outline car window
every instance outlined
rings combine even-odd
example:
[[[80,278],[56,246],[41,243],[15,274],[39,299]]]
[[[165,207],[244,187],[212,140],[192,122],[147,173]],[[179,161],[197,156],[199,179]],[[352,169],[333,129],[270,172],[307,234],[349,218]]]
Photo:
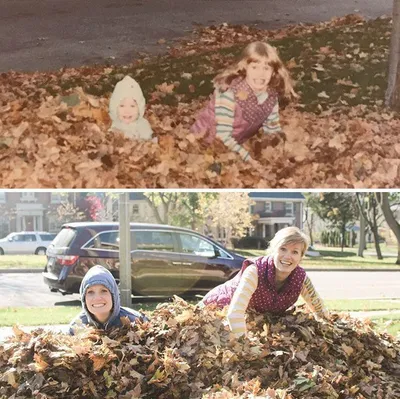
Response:
[[[41,234],[39,235],[41,239],[41,240],[46,241],[52,241],[55,237],[55,235],[53,234]]]
[[[37,241],[36,236],[35,234],[25,234],[24,237],[24,241],[27,242],[32,242]]]
[[[18,242],[22,242],[25,241],[24,235],[20,234],[19,234],[12,236],[12,241]]]
[[[171,232],[155,231],[143,231],[139,230],[134,232],[135,239],[136,243],[136,250],[150,250],[159,251],[176,252],[174,246],[173,236]]]
[[[215,256],[215,250],[214,245],[207,241],[199,237],[189,234],[179,234],[180,239],[181,243],[182,252],[207,257],[211,257]]]
[[[102,249],[115,250],[119,250],[119,232],[120,231],[116,230],[114,231],[102,232],[97,235],[85,245],[85,248],[93,248]]]
[[[76,230],[68,227],[64,227],[57,235],[53,241],[52,244],[56,247],[68,247],[76,236],[77,232]]]

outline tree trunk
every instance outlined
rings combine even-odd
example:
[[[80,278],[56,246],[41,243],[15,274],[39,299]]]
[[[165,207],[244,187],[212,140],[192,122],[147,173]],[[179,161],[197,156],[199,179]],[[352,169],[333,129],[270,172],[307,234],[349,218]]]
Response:
[[[400,0],[394,0],[393,7],[393,24],[391,36],[389,56],[388,86],[385,95],[385,105],[396,110],[400,110]]]
[[[389,198],[389,192],[377,192],[376,195],[379,202],[386,221],[388,225],[395,235],[397,239],[398,245],[398,255],[397,259],[396,264],[400,265],[400,226],[399,222],[395,219],[394,215],[390,207]]]
[[[146,201],[151,208],[156,219],[158,223],[163,224],[164,224],[160,214],[158,211],[157,207],[154,205],[153,201],[146,196],[145,195]]]
[[[341,234],[342,235],[341,240],[341,251],[344,252],[345,237],[346,229],[346,223],[343,221],[342,225]]]
[[[310,217],[309,228],[310,244],[312,246],[314,245],[313,230],[314,218],[314,214],[311,214]]]
[[[379,236],[377,228],[373,228],[372,231],[374,238],[375,247],[377,255],[377,258],[380,260],[384,259],[383,258],[380,247],[379,240]]]
[[[360,220],[360,236],[358,252],[358,256],[363,257],[363,253],[365,248],[366,241],[365,232],[365,220],[363,216],[364,215],[361,215]]]
[[[310,212],[308,208],[307,207],[306,214],[306,221],[310,239],[310,245],[312,246],[314,245],[313,234],[314,214]]]

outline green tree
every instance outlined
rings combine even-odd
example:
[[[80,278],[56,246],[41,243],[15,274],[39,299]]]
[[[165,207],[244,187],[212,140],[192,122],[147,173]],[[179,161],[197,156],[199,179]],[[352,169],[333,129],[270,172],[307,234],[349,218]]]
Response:
[[[321,219],[325,221],[331,228],[338,229],[340,232],[340,238],[342,253],[345,245],[345,236],[346,228],[353,223],[357,216],[357,207],[351,193],[333,192],[325,192],[319,194],[318,201],[313,202],[313,209]]]
[[[386,221],[388,225],[393,232],[397,240],[398,248],[398,254],[396,264],[400,265],[400,224],[395,215],[395,202],[398,202],[400,199],[400,193],[394,193],[390,194],[387,192],[376,192],[376,198],[380,205]]]
[[[157,222],[163,224],[171,224],[184,227],[188,227],[194,230],[198,230],[203,221],[203,215],[200,209],[200,193],[194,192],[171,192],[165,193],[161,192],[147,192],[144,195],[148,204],[152,210]],[[218,194],[215,193],[209,193],[203,198],[203,202],[207,203]]]
[[[378,260],[379,259],[382,260],[383,258],[380,247],[378,230],[379,224],[379,220],[381,217],[378,202],[374,193],[356,193],[355,197],[357,201],[358,208],[360,213],[360,218],[364,218],[365,221],[368,225],[374,237],[374,242]]]
[[[193,230],[197,230],[202,223],[203,222],[203,218],[200,212],[200,198],[198,192],[190,192],[186,193],[180,193],[179,200],[178,198],[177,212],[174,212],[171,217],[174,225],[185,227],[189,227]]]
[[[314,193],[303,193],[304,196],[306,200],[305,207],[305,221],[307,228],[307,232],[310,238],[310,245],[314,245],[314,239],[315,217],[315,213],[314,209],[315,209],[319,200],[319,198],[318,194]]]
[[[151,208],[156,219],[158,223],[163,224],[169,224],[171,215],[175,210],[177,206],[178,198],[180,193],[176,192],[166,192],[168,193],[160,192],[148,192],[143,194],[144,195],[148,204]]]

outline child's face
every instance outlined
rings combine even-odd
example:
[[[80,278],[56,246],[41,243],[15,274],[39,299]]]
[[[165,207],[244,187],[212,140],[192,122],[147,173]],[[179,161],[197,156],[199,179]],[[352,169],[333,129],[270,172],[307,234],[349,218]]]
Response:
[[[112,296],[109,290],[104,286],[99,284],[89,287],[86,291],[85,296],[85,300],[86,306],[90,313],[92,313],[98,321],[102,323],[108,320],[112,310],[113,305]]]
[[[272,67],[268,63],[267,59],[261,59],[258,61],[252,62],[246,65],[246,81],[252,89],[256,94],[266,92],[273,72]]]
[[[273,256],[275,267],[278,270],[282,273],[289,275],[298,265],[302,258],[302,254],[303,244],[294,242],[295,243],[288,243],[281,246],[275,250]]]
[[[137,119],[139,115],[139,110],[137,104],[135,100],[131,98],[124,98],[120,103],[118,107],[118,116],[121,121],[127,124],[131,123],[137,120]]]

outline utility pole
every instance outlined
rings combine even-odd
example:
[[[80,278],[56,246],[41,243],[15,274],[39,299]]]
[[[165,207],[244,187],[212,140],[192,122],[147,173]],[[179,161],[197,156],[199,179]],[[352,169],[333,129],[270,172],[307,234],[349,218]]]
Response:
[[[119,237],[120,241],[119,245],[120,277],[120,286],[121,302],[122,306],[131,307],[132,303],[131,294],[131,257],[130,232],[129,197],[129,193],[125,192],[119,194]]]

